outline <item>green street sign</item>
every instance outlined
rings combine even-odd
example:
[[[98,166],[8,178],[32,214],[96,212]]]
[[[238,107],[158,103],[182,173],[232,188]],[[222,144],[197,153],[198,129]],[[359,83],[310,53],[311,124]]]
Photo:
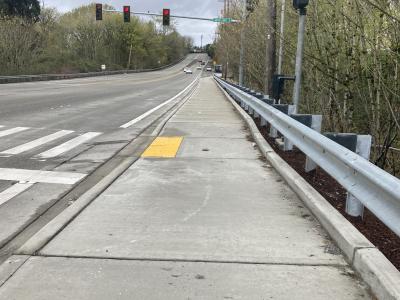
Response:
[[[228,23],[230,23],[234,20],[231,18],[215,18],[214,17],[213,22]]]

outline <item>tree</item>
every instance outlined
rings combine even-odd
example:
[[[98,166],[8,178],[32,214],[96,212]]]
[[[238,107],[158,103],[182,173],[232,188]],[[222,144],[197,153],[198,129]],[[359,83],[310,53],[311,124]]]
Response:
[[[26,18],[33,20],[37,20],[40,14],[40,4],[38,0],[0,0],[0,13],[1,13],[7,16],[18,16]]]
[[[395,149],[400,147],[400,2],[396,0],[333,0],[309,1],[303,70],[302,97],[300,108],[301,113],[323,114],[323,130],[333,132],[352,132],[362,134],[372,134],[374,143],[371,158],[375,164],[400,177],[400,153]],[[280,34],[275,30],[276,22],[280,25],[281,21],[279,17],[275,20],[275,9],[282,4],[282,0],[259,0],[259,7],[246,19],[246,48],[252,50],[245,53],[245,84],[251,89],[268,92],[270,83],[263,80],[271,78],[275,64],[275,42],[267,39]],[[238,80],[239,43],[240,33],[237,26],[219,26],[220,35],[216,47],[216,59],[219,63],[229,65],[233,80]],[[282,42],[285,49],[282,73],[290,75],[294,74],[297,41],[298,17],[293,9],[288,9],[285,24],[285,37]],[[240,18],[243,7],[244,0],[231,0],[230,17]],[[289,84],[281,100],[285,103],[291,103],[291,91]],[[265,59],[267,49],[267,62]]]
[[[207,44],[205,48],[206,48],[206,51],[209,57],[214,58],[215,54],[215,44]]]

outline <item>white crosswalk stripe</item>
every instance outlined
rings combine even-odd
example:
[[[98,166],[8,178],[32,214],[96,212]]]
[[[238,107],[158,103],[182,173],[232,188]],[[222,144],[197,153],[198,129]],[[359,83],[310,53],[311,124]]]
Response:
[[[62,130],[57,132],[37,139],[10,149],[0,152],[1,155],[13,155],[20,154],[27,151],[34,149],[45,144],[70,134],[74,132],[75,131],[66,130]]]
[[[101,133],[97,132],[89,132],[77,137],[51,149],[44,152],[38,155],[38,157],[43,158],[53,158],[58,156],[73,149],[82,144],[92,139],[97,136],[101,135]]]
[[[86,177],[86,174],[80,173],[62,172],[54,171],[34,170],[22,169],[4,168],[0,168],[0,180],[11,181],[18,181],[44,183],[67,184],[69,185],[74,184]]]
[[[0,206],[28,189],[34,185],[34,183],[28,182],[26,183],[17,183],[0,193]]]
[[[13,128],[5,130],[0,131],[0,137],[2,137],[10,135],[24,131],[30,129],[27,127],[17,127]],[[5,126],[0,126],[0,127],[4,127]]]

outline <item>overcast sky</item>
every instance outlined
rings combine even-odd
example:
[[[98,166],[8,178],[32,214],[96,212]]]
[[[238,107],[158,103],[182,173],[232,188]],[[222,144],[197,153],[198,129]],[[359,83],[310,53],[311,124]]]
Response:
[[[223,9],[223,0],[133,0],[114,0],[104,1],[99,0],[98,3],[106,3],[113,6],[117,9],[122,10],[122,5],[130,5],[133,11],[161,13],[163,8],[171,8],[171,15],[196,16],[208,18],[218,17]],[[190,36],[194,39],[196,45],[200,45],[201,35],[203,35],[203,45],[212,42],[214,39],[216,24],[211,22],[190,20],[180,19],[176,19],[178,31],[183,35]],[[55,7],[61,12],[65,12],[77,7],[97,1],[89,0],[41,0],[45,5],[47,7]]]

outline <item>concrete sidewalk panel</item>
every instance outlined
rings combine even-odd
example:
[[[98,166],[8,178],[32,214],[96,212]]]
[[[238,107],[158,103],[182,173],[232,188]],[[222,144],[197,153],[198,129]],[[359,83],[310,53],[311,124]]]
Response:
[[[257,159],[261,157],[259,152],[248,140],[244,139],[211,138],[185,138],[176,157],[187,158],[189,157],[194,158],[198,158],[213,159],[217,158],[230,159]]]
[[[10,278],[11,278],[16,271],[29,259],[29,256],[21,255],[15,255],[6,260],[5,262],[0,265],[0,287]]]
[[[245,135],[250,133],[242,124],[236,123],[232,124],[218,123],[219,122],[213,123],[197,123],[193,124],[192,122],[169,122],[165,127],[160,136],[175,136],[196,137],[219,138],[243,138]]]
[[[334,300],[339,299],[370,299],[363,286],[353,278],[352,272],[346,268],[302,266],[234,264],[155,261],[156,262],[140,261],[34,257],[28,260],[24,265],[0,290],[0,299],[39,300],[83,299],[87,300],[134,299],[150,299],[154,300],[177,299],[274,299],[288,300],[301,299],[307,300],[314,299]]]
[[[104,193],[97,199],[39,253],[46,255],[60,255],[152,259],[179,259],[260,262],[298,264],[344,264],[343,259],[308,212],[294,194],[273,170],[266,167],[258,160],[207,160],[206,164],[203,159],[142,159],[137,162]]]

